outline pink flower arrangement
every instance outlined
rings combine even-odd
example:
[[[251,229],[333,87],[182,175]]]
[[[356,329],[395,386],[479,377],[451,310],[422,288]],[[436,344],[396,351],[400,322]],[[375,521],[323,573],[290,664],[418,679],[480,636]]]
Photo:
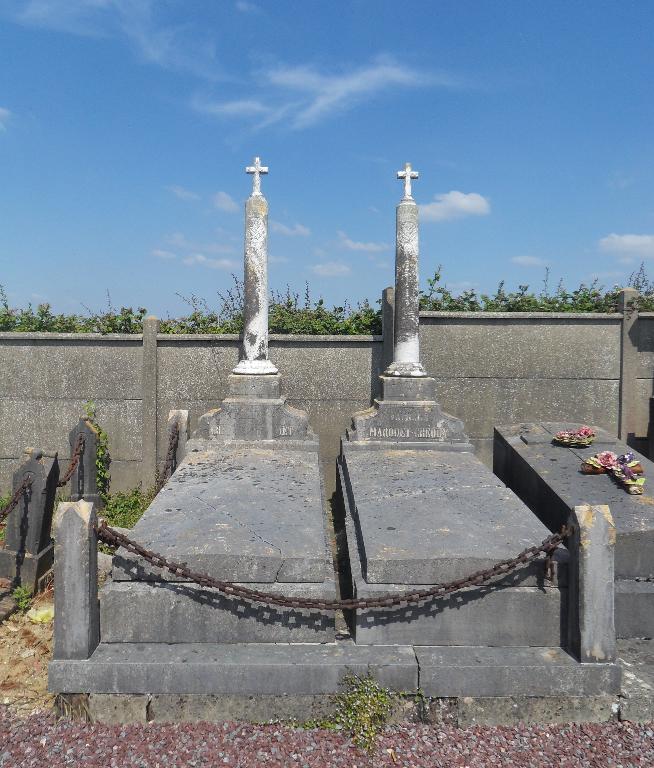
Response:
[[[591,445],[595,437],[595,431],[589,426],[584,425],[575,430],[563,430],[556,433],[554,437],[554,441],[561,444],[571,446],[586,446]]]
[[[606,469],[611,469],[618,466],[618,455],[610,451],[604,451],[596,454],[596,458],[600,465]]]

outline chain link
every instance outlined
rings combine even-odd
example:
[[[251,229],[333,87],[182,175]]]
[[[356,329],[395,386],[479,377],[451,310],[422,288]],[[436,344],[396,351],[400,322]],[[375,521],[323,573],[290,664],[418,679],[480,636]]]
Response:
[[[18,487],[9,501],[6,507],[0,511],[0,523],[2,523],[13,510],[16,507],[24,493],[29,489],[33,481],[31,477],[26,476],[19,487]]]
[[[84,437],[82,433],[79,433],[69,466],[62,478],[58,483],[56,487],[64,487],[70,480],[78,466],[84,451],[85,443]]]
[[[290,608],[301,608],[328,611],[348,609],[388,608],[405,604],[415,604],[429,599],[442,597],[472,586],[479,586],[486,583],[496,576],[505,575],[519,566],[534,560],[543,552],[549,559],[554,551],[571,534],[571,529],[565,525],[559,533],[550,535],[539,545],[527,548],[513,558],[498,562],[490,568],[478,571],[464,578],[441,584],[426,589],[396,594],[385,594],[378,597],[328,600],[288,597],[279,594],[262,592],[238,584],[220,581],[208,575],[193,571],[184,563],[177,563],[143,547],[125,535],[107,526],[106,521],[101,520],[97,528],[98,539],[111,546],[120,547],[143,558],[151,564],[204,587],[216,589],[225,594],[266,605],[274,605]]]

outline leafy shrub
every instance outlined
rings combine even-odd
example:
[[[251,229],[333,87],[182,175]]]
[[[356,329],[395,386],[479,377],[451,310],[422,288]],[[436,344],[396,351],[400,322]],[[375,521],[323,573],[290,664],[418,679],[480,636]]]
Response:
[[[348,673],[343,679],[344,691],[338,694],[336,698],[336,710],[333,723],[339,728],[351,735],[354,743],[369,752],[374,750],[379,730],[385,725],[392,711],[393,703],[393,693],[389,690],[380,686],[378,682],[369,675],[364,677]]]
[[[18,586],[13,590],[12,595],[13,598],[19,611],[25,613],[29,608],[32,597],[32,591],[28,587]]]
[[[96,455],[95,459],[96,473],[96,479],[99,496],[104,504],[106,504],[109,494],[110,477],[109,468],[111,461],[109,450],[109,441],[107,432],[101,426],[97,421],[95,405],[93,401],[86,401],[84,408],[88,422],[95,431],[97,439],[96,444]]]
[[[440,311],[539,312],[617,312],[620,287],[605,288],[596,280],[569,291],[561,280],[554,291],[550,291],[548,269],[541,290],[535,293],[528,285],[520,285],[517,290],[507,291],[502,280],[493,294],[478,293],[474,288],[455,294],[442,281],[442,269],[440,265],[433,276],[427,280],[427,290],[420,293],[420,307],[424,310]],[[272,292],[269,307],[269,328],[272,333],[326,335],[381,334],[381,309],[375,309],[366,299],[352,308],[347,302],[342,306],[327,307],[322,298],[312,300],[307,284],[303,300],[288,287],[284,292]],[[16,309],[10,306],[4,289],[0,285],[0,331],[44,332],[111,333],[140,334],[147,309],[127,307],[114,308],[109,297],[105,311],[95,312],[87,309],[87,315],[66,315],[53,313],[48,303]],[[194,295],[188,297],[180,296],[190,307],[190,313],[176,318],[161,319],[160,332],[170,334],[239,334],[243,327],[243,282],[233,275],[233,286],[222,293],[218,291],[219,309],[212,309],[205,300]],[[641,292],[634,307],[642,311],[654,311],[654,284],[642,265],[630,275],[627,284]]]
[[[516,291],[507,292],[504,281],[501,281],[493,294],[478,294],[474,288],[455,296],[442,281],[442,267],[439,266],[433,277],[427,280],[428,290],[420,294],[420,309],[431,311],[502,312],[617,312],[620,289],[617,285],[610,289],[604,289],[596,279],[589,284],[582,283],[575,289],[569,292],[561,279],[553,293],[549,287],[549,270],[546,271],[542,290],[537,293],[530,290],[528,285],[520,285]],[[648,278],[643,263],[638,270],[631,274],[627,282],[628,286],[636,288],[640,293],[634,307],[644,312],[654,310],[654,283]]]
[[[141,517],[155,496],[154,489],[143,491],[139,486],[133,489],[108,495],[106,499],[106,504],[102,514],[109,525],[127,528],[132,528]]]

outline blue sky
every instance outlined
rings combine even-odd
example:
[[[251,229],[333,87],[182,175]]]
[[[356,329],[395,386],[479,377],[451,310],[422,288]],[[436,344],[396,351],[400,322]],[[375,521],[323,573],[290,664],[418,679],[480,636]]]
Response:
[[[394,208],[403,191],[394,174],[409,160],[421,174],[413,193],[421,208],[421,276],[424,283],[440,263],[450,288],[492,290],[499,279],[540,287],[545,267],[571,285],[598,276],[603,284],[621,283],[640,262],[654,260],[654,2],[504,0],[296,2],[287,0],[0,0],[0,279],[14,304],[49,301],[61,312],[103,307],[107,290],[114,305],[143,305],[162,316],[186,310],[177,294],[202,296],[212,304],[242,269],[243,202],[252,186],[243,169],[258,154],[271,171],[262,184],[270,206],[270,287],[303,290],[305,281],[330,304],[377,296],[393,279]]]

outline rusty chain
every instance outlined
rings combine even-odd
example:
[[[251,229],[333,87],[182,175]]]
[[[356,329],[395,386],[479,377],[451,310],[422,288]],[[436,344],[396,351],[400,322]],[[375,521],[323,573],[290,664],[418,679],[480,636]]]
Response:
[[[58,482],[57,487],[63,487],[68,483],[78,466],[84,451],[85,443],[84,437],[82,433],[79,433],[69,466],[61,480]]]
[[[464,578],[441,584],[425,589],[396,594],[387,594],[372,598],[360,598],[328,600],[288,597],[279,594],[262,592],[238,584],[221,581],[208,575],[193,571],[184,563],[177,563],[145,548],[121,533],[107,526],[106,521],[101,520],[96,530],[99,539],[110,546],[121,547],[143,558],[151,564],[204,587],[214,588],[225,594],[253,602],[290,608],[300,608],[328,611],[346,609],[388,608],[405,604],[415,604],[429,599],[442,597],[471,586],[479,586],[489,581],[495,576],[507,574],[519,566],[534,560],[543,552],[549,560],[558,546],[571,534],[571,528],[564,526],[560,533],[550,535],[539,545],[527,548],[513,558],[498,562],[490,568],[478,571]]]
[[[173,472],[173,466],[179,442],[179,422],[175,421],[172,426],[170,434],[168,447],[164,466],[159,478],[157,489],[159,491],[171,476]]]
[[[19,487],[15,491],[8,503],[0,512],[0,523],[4,522],[4,521],[11,512],[16,507],[24,493],[29,489],[33,481],[31,477],[26,476]]]

